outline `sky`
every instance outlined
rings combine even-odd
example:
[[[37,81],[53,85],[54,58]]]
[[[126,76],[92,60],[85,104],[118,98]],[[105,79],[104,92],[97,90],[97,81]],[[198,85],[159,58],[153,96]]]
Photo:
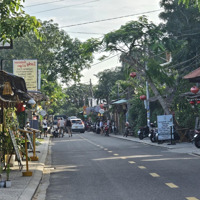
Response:
[[[57,23],[60,28],[65,31],[69,34],[71,38],[77,38],[82,41],[92,38],[101,38],[105,34],[118,29],[123,25],[132,20],[137,20],[139,16],[146,15],[150,21],[152,21],[157,24],[160,22],[158,16],[161,11],[160,5],[159,4],[160,0],[101,0],[36,0],[32,1],[30,0],[26,0],[24,4],[24,9],[26,13],[39,19],[43,21],[52,19],[54,23]],[[119,56],[116,52],[116,57],[114,54],[110,55],[109,59],[101,63],[98,59],[100,55],[95,54],[95,59],[90,69],[83,70],[82,74],[83,76],[81,80],[82,83],[88,84],[91,78],[92,84],[96,84],[98,80],[94,74],[95,74],[106,69],[112,69],[116,67],[121,65],[119,61]],[[93,23],[86,23],[91,22]]]

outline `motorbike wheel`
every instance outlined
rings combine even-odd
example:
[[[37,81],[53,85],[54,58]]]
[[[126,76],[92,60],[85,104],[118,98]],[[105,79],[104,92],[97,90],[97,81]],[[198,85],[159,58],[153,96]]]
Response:
[[[156,137],[151,135],[150,138],[151,142],[154,142],[152,143],[156,142]]]
[[[142,140],[143,138],[143,134],[141,132],[139,135],[139,139]]]
[[[196,140],[195,141],[195,146],[198,148],[200,148],[200,138]]]

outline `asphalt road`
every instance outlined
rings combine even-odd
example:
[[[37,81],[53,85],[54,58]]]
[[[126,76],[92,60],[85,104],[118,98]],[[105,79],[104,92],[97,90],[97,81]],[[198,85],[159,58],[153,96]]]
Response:
[[[182,200],[186,199],[191,200],[196,200],[200,199],[200,175],[199,171],[200,165],[200,157],[192,155],[169,152],[167,149],[115,138],[102,136],[91,132],[86,132],[82,134],[75,133],[71,139],[66,135],[62,138],[53,138],[51,144],[51,164],[50,183],[47,189],[46,196],[47,200],[125,200]]]

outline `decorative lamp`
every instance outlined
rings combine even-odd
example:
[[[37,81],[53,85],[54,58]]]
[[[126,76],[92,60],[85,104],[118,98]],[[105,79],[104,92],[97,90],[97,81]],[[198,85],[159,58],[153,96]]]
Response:
[[[131,72],[130,75],[130,77],[134,78],[136,76],[136,72]]]
[[[27,103],[32,105],[36,104],[35,100],[32,98],[28,101],[29,102]]]
[[[4,95],[14,95],[13,91],[12,90],[10,82],[4,82],[3,96]]]
[[[146,100],[146,96],[145,95],[141,95],[140,98],[140,100]]]
[[[195,94],[198,93],[199,89],[197,86],[193,86],[190,90],[191,92]]]

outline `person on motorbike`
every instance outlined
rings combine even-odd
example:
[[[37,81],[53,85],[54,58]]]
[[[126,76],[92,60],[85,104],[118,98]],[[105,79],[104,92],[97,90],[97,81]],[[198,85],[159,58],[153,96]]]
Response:
[[[129,134],[129,123],[128,120],[125,124],[125,128],[124,135],[122,135],[127,137]]]

